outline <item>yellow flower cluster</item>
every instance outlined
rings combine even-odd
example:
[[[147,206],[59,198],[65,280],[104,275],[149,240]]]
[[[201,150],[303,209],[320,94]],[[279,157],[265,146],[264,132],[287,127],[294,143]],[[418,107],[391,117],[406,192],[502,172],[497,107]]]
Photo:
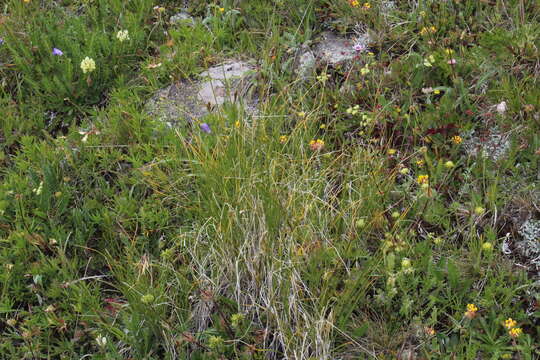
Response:
[[[322,140],[320,139],[316,139],[318,140],[311,140],[309,143],[311,150],[315,151],[323,149],[325,142]]]
[[[420,30],[420,34],[423,35],[432,34],[436,32],[437,30],[435,26],[431,26],[429,27],[424,27]]]
[[[429,182],[429,175],[419,175],[417,178],[417,183],[422,185],[423,184],[428,184]]]
[[[455,135],[457,136],[453,136],[451,139],[452,142],[457,145],[461,144],[463,140],[459,135]]]
[[[469,319],[472,319],[477,316],[476,315],[478,310],[477,306],[474,304],[468,304],[467,306],[467,310],[464,315]]]
[[[517,326],[517,321],[516,321],[511,318],[506,319],[503,324],[505,328],[509,329],[508,333],[510,337],[515,338],[519,337],[523,332],[522,328],[518,327]]]

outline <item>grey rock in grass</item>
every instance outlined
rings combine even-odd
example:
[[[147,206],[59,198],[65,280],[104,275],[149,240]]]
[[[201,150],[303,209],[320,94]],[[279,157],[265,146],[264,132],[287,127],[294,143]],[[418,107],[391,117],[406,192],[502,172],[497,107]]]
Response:
[[[333,67],[345,65],[349,64],[356,59],[360,53],[367,50],[370,39],[368,33],[356,33],[356,36],[351,38],[335,34],[328,31],[322,33],[316,45],[312,47],[303,46],[297,53],[294,65],[294,70],[298,77],[304,80],[314,73],[317,66],[326,67],[328,66]]]
[[[314,51],[318,61],[325,65],[334,66],[342,64],[351,61],[357,56],[357,52],[354,48],[355,40],[336,35],[330,32],[326,32],[321,35],[322,40],[317,45]]]
[[[165,122],[170,126],[181,125],[186,119],[189,123],[196,121],[207,115],[212,111],[218,109],[226,103],[240,104],[249,113],[254,113],[257,108],[257,98],[251,93],[256,67],[248,62],[231,60],[212,67],[200,74],[199,79],[194,81],[187,80],[172,84],[158,91],[147,103],[147,111],[161,121]]]
[[[494,128],[489,130],[486,134],[480,135],[474,134],[472,132],[464,135],[464,148],[468,155],[476,157],[478,156],[488,158],[494,161],[497,161],[506,157],[511,147],[510,138],[509,134],[502,133],[496,128]]]
[[[180,24],[184,24],[193,25],[195,24],[195,20],[189,13],[185,12],[180,12],[176,14],[171,16],[169,20],[170,23],[175,25]]]
[[[516,247],[522,256],[523,256],[529,261],[532,266],[535,266],[537,270],[540,270],[540,220],[528,219],[519,227],[518,232],[522,239],[516,243]]]

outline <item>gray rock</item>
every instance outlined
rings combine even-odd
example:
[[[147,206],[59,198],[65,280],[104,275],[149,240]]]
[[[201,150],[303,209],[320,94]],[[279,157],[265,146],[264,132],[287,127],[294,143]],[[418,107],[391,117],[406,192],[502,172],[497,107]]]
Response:
[[[477,157],[477,156],[489,158],[494,161],[497,161],[506,157],[511,147],[510,138],[509,134],[502,133],[496,128],[492,128],[486,136],[480,136],[473,133],[472,132],[464,135],[464,146],[465,150],[469,156]]]
[[[315,71],[316,67],[319,65],[323,67],[330,66],[337,66],[350,64],[361,52],[366,51],[371,38],[365,33],[357,33],[353,38],[349,38],[335,34],[331,32],[323,32],[318,43],[314,47],[302,46],[296,53],[294,63],[294,71],[301,80],[305,80],[311,76]]]
[[[308,48],[303,48],[300,53],[296,60],[295,65],[295,71],[299,78],[304,80],[313,74],[316,67],[316,60],[315,56],[312,51]]]
[[[362,45],[366,48],[370,38],[366,35],[357,37],[356,39],[350,39],[336,35],[330,32],[326,32],[322,34],[322,39],[315,48],[315,55],[319,62],[325,65],[334,66],[343,64],[351,61],[359,54],[354,48],[355,45]]]
[[[155,116],[158,120],[166,122],[170,126],[176,126],[186,121],[191,122],[196,121],[207,115],[212,111],[218,109],[227,102],[242,105],[248,113],[256,112],[257,99],[250,91],[256,71],[254,66],[246,62],[232,60],[210,68],[201,74],[199,81],[182,81],[168,86],[160,90],[147,102],[146,107],[149,114]]]
[[[170,17],[169,22],[172,24],[187,24],[191,25],[195,24],[195,20],[194,19],[191,15],[186,12],[180,12]]]

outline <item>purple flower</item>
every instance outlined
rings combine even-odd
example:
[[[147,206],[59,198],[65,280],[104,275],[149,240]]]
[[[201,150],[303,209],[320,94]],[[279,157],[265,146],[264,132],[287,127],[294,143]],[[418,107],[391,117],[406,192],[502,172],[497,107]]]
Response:
[[[356,43],[353,47],[354,50],[358,52],[361,52],[366,50],[366,46],[365,45],[360,43]]]
[[[60,49],[54,48],[53,47],[52,54],[52,55],[57,56],[62,56],[63,54],[63,53]]]
[[[211,131],[210,126],[206,123],[202,123],[201,125],[200,123],[200,127],[203,132],[207,133],[211,133]]]
[[[2,38],[0,38],[0,45],[3,45],[4,43],[4,39]]]

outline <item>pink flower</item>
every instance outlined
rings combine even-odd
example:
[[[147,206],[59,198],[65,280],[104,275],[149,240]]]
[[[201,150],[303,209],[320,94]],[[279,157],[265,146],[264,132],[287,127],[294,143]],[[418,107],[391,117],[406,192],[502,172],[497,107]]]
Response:
[[[455,65],[457,63],[456,59],[453,58],[447,61],[447,63],[451,65]]]

